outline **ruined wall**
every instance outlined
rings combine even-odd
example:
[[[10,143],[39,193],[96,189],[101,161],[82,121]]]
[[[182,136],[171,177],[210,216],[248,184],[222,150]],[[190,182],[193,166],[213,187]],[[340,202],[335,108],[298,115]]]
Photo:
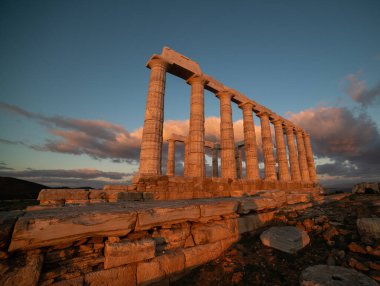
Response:
[[[165,279],[175,279],[184,271],[213,260],[219,256],[238,239],[240,234],[257,229],[272,221],[278,212],[301,209],[330,200],[338,199],[344,195],[331,196],[326,198],[308,193],[287,193],[283,191],[268,191],[258,193],[252,197],[205,199],[181,201],[118,202],[114,203],[86,203],[73,197],[61,206],[43,205],[30,207],[25,211],[5,212],[0,215],[0,285],[142,285]]]

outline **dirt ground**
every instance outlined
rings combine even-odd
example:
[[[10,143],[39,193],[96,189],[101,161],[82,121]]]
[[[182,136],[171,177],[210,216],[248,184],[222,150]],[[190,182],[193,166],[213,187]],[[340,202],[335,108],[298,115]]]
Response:
[[[259,236],[262,231],[268,228],[264,228],[252,233],[244,234],[239,242],[235,243],[223,256],[216,260],[193,270],[188,274],[175,282],[171,285],[289,285],[299,285],[299,277],[303,269],[316,264],[324,264],[342,266],[355,269],[367,275],[380,282],[380,242],[372,239],[360,237],[356,228],[356,219],[364,217],[378,217],[380,213],[380,195],[371,194],[355,195],[346,198],[341,201],[314,207],[310,209],[283,214],[278,214],[275,225],[294,225],[307,231],[311,240],[310,244],[294,255],[285,253],[262,245]]]

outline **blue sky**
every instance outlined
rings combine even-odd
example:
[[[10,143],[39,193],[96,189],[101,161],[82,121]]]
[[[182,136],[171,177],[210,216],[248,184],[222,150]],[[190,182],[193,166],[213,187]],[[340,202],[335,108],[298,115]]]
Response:
[[[116,151],[107,155],[81,146],[83,142],[78,140],[67,149],[57,148],[66,142],[57,130],[85,132],[77,126],[57,123],[56,118],[88,120],[80,125],[101,121],[122,127],[125,137],[143,125],[149,73],[145,63],[153,53],[158,53],[166,45],[198,62],[204,72],[282,115],[293,119],[308,129],[314,130],[316,122],[321,123],[320,130],[314,131],[316,154],[324,165],[325,181],[350,182],[361,179],[377,179],[380,167],[366,160],[379,154],[374,151],[379,144],[380,16],[380,1],[228,1],[67,1],[12,1],[2,0],[0,4],[0,103],[0,167],[3,175],[12,175],[49,184],[74,184],[83,182],[82,172],[92,173],[93,186],[116,179],[109,172],[125,173],[124,181],[137,168],[136,149],[129,155],[122,155]],[[188,117],[190,87],[180,79],[168,75],[165,105],[165,120],[185,121]],[[206,117],[219,117],[219,101],[208,91],[205,98]],[[90,138],[96,141],[98,148],[110,143],[103,151],[136,147],[136,142],[123,141],[126,145],[119,146],[94,136]],[[62,179],[56,174],[50,178],[49,172],[62,169],[74,171]],[[372,143],[362,151],[364,130]],[[235,121],[242,119],[241,111],[234,106],[233,115]],[[351,126],[334,126],[334,131],[325,127],[340,123],[351,122]],[[351,127],[348,143],[343,132]],[[335,134],[333,143],[326,139],[327,134]],[[15,108],[31,113],[27,117]],[[116,137],[121,130],[112,128]]]

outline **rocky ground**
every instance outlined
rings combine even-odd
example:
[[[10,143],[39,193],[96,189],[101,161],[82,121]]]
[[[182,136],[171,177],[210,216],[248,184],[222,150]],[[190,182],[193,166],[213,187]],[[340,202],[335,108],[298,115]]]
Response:
[[[356,225],[356,218],[380,217],[380,194],[361,194],[351,196],[340,201],[311,208],[306,210],[287,213],[281,213],[277,215],[276,225],[293,225],[307,231],[312,242],[294,255],[285,253],[262,245],[259,236],[264,229],[243,235],[242,239],[226,252],[224,256],[214,261],[195,269],[174,283],[174,285],[299,285],[299,277],[303,269],[309,266],[317,264],[323,264],[341,266],[352,268],[371,277],[380,283],[380,241],[359,235]]]

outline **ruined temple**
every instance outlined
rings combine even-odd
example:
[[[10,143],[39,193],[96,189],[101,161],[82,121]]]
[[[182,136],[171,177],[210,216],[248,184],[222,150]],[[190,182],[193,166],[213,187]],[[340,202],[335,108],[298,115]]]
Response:
[[[340,199],[348,194],[324,195],[323,188],[318,185],[309,135],[302,129],[234,89],[226,86],[204,73],[197,63],[166,47],[160,55],[153,55],[147,65],[151,70],[141,148],[139,172],[130,185],[108,186],[98,190],[78,189],[46,189],[41,191],[38,198],[40,204],[21,211],[13,211],[0,214],[0,285],[147,285],[161,280],[171,281],[177,279],[186,271],[217,258],[246,232],[252,231],[271,223],[279,212],[285,213]],[[165,80],[167,72],[184,79],[191,87],[190,123],[188,136],[171,135],[168,139],[167,175],[161,173],[163,134]],[[205,88],[215,94],[220,101],[220,142],[205,141],[204,120],[204,92]],[[232,121],[231,103],[237,103],[243,112],[244,128],[244,142],[235,142]],[[264,161],[264,177],[260,178],[253,114],[260,118]],[[185,143],[184,176],[175,176],[175,142]],[[213,150],[213,168],[212,177],[205,177],[205,147]],[[270,124],[274,124],[276,151],[273,144]],[[246,172],[242,172],[242,152],[244,148]],[[218,153],[221,159],[221,175],[218,174]]]

